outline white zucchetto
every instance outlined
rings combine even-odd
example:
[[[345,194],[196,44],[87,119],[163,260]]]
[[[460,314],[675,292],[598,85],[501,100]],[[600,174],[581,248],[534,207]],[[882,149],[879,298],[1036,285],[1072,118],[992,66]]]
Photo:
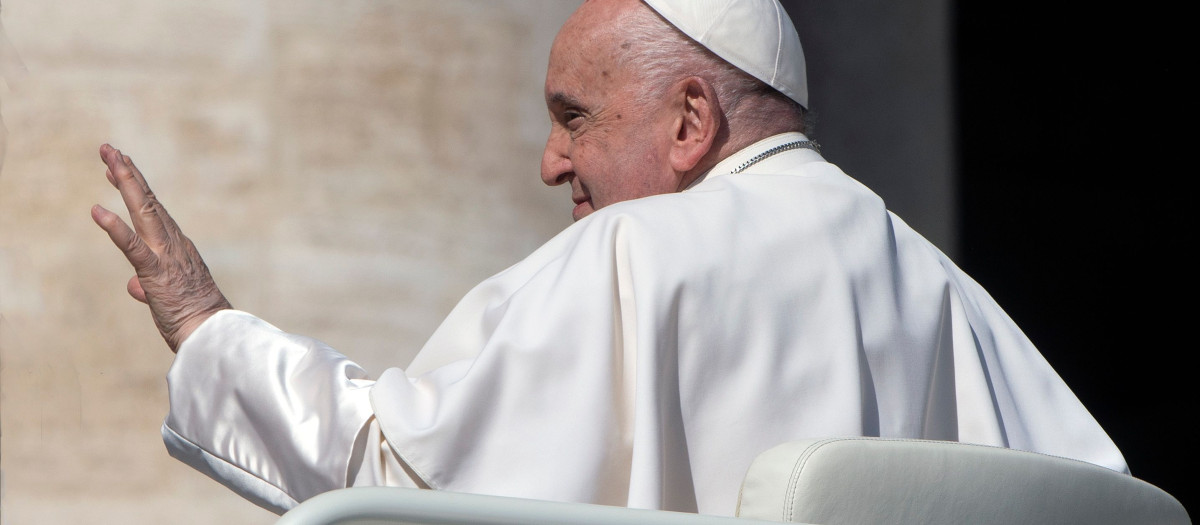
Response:
[[[796,30],[788,15],[777,0],[643,0],[653,9],[679,30],[727,62],[771,86],[808,109],[808,90],[803,50]]]

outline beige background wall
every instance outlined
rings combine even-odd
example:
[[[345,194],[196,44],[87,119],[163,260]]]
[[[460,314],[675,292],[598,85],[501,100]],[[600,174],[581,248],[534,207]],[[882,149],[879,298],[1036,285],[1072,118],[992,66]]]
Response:
[[[570,203],[566,191],[542,186],[536,174],[547,123],[540,87],[551,38],[576,1],[263,0],[4,0],[0,16],[15,53],[0,54],[0,113],[7,131],[7,151],[0,174],[0,458],[3,524],[86,522],[101,523],[270,523],[274,517],[166,456],[157,431],[166,410],[164,375],[172,359],[141,306],[124,295],[129,266],[87,215],[93,202],[124,212],[117,195],[106,183],[96,149],[107,140],[134,157],[163,201],[198,245],[233,304],[289,330],[324,339],[376,373],[387,366],[404,365],[458,298],[474,284],[526,254],[569,222]]]

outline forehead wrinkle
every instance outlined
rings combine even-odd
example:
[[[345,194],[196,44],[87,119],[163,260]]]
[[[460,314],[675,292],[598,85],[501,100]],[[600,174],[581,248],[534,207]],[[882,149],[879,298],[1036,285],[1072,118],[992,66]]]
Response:
[[[638,89],[637,72],[631,71],[624,57],[636,43],[623,31],[625,18],[636,16],[636,9],[650,9],[639,0],[589,0],[565,23],[556,38],[551,50],[549,68],[545,85],[545,102],[550,111],[560,111],[565,107],[574,107],[598,114],[617,109],[611,105],[625,106],[629,92]]]
[[[651,9],[639,0],[622,0],[599,2],[587,0],[566,22],[556,37],[552,52],[558,51],[565,55],[572,55],[576,66],[601,67],[600,59],[606,59],[610,65],[618,65],[620,61],[615,58],[628,51],[632,42],[622,29],[625,25],[625,20],[636,15],[638,9]]]

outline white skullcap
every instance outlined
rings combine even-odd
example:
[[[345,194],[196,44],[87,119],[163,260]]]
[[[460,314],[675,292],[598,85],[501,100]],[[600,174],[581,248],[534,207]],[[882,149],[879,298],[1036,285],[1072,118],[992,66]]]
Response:
[[[808,108],[808,91],[804,56],[796,29],[785,11],[777,0],[643,0],[653,9],[679,30],[724,60],[769,85],[803,106]]]

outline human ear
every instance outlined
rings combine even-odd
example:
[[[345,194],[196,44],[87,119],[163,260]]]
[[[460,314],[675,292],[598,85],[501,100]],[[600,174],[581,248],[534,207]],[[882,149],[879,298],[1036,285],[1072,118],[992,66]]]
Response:
[[[709,152],[713,146],[721,123],[721,111],[713,87],[705,80],[699,77],[690,77],[679,82],[671,91],[676,102],[672,107],[677,112],[672,131],[674,135],[669,156],[672,168],[679,173],[687,173],[693,170]]]

